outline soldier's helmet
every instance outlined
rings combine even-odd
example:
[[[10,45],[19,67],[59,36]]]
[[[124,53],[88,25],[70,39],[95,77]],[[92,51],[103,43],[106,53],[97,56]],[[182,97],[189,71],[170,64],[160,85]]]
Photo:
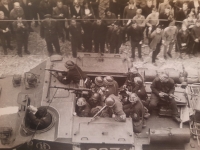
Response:
[[[95,78],[95,84],[99,86],[103,86],[103,82],[104,84],[103,79],[103,78],[99,76]]]
[[[98,93],[94,93],[91,98],[93,101],[98,102],[100,99],[100,94]]]
[[[134,74],[138,73],[138,71],[135,67],[131,67],[133,68],[130,68],[129,72]]]
[[[72,70],[75,66],[74,62],[70,60],[69,60],[65,63],[65,67],[70,70],[71,68]]]
[[[114,80],[112,76],[106,76],[105,78],[104,76],[103,82],[104,80],[104,85],[109,86],[114,84]]]
[[[106,98],[105,102],[106,106],[111,107],[113,107],[115,103],[115,99],[111,97],[107,97],[109,98]]]
[[[140,77],[136,77],[135,76],[134,81],[136,84],[141,85],[142,83],[142,79]]]
[[[39,107],[35,115],[38,119],[42,118],[42,117],[46,116],[47,112],[47,108],[45,107]]]
[[[82,107],[80,106],[85,106],[86,104],[86,99],[82,97],[80,97],[77,101],[77,106]]]

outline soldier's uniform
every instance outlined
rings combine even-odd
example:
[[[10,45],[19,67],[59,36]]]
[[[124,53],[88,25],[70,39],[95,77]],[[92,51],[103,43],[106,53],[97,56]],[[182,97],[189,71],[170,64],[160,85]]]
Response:
[[[30,52],[28,50],[28,39],[29,35],[28,26],[27,22],[23,21],[20,23],[22,23],[24,27],[19,27],[18,25],[18,21],[14,21],[13,24],[13,28],[15,32],[16,35],[17,47],[18,54],[21,58],[22,56],[22,48],[24,45],[24,52],[28,54],[30,54]]]
[[[40,36],[45,39],[47,45],[47,49],[49,53],[49,55],[52,55],[53,53],[53,46],[52,46],[53,44],[56,50],[57,54],[58,54],[62,53],[60,51],[60,47],[58,37],[58,31],[59,31],[58,29],[56,20],[50,18],[50,15],[45,15],[46,19],[43,20],[41,24],[40,31]]]

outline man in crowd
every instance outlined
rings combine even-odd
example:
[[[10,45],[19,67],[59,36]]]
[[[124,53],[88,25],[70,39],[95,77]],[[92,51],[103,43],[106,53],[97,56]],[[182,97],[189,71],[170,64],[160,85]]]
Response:
[[[7,0],[1,0],[0,7],[0,11],[3,11],[4,12],[4,16],[8,18],[9,20],[10,16],[10,12],[13,8],[13,4]]]
[[[98,9],[99,5],[99,1],[101,0],[89,0],[89,2],[94,12],[95,18],[98,18],[99,16],[99,10]]]
[[[193,52],[191,52],[195,55],[198,51],[200,46],[199,42],[200,44],[200,20],[197,20],[196,23],[196,25],[192,28],[191,35],[194,42],[192,49]]]
[[[13,29],[15,33],[16,37],[17,47],[17,49],[19,57],[22,57],[22,47],[24,47],[24,51],[26,54],[30,54],[30,52],[28,50],[28,40],[29,34],[28,25],[26,21],[22,21],[22,18],[17,17],[19,18],[17,20],[13,22]]]
[[[166,7],[164,12],[161,12],[159,16],[160,21],[159,25],[161,25],[162,29],[164,29],[170,25],[168,24],[172,21],[173,17],[170,12],[170,7]]]
[[[126,121],[126,114],[124,113],[122,104],[119,99],[118,97],[113,94],[111,95],[110,96],[106,98],[105,103],[107,107],[103,110],[101,116],[104,117],[110,117],[114,118],[115,121],[124,122]]]
[[[134,0],[129,0],[129,5],[124,8],[123,19],[131,19],[136,15],[136,11],[137,9],[134,3]],[[128,20],[124,20],[123,24],[126,25],[127,21]]]
[[[108,29],[107,38],[107,43],[109,43],[110,47],[110,53],[115,53],[119,54],[119,48],[120,48],[122,43],[123,29],[119,26],[119,22],[116,22],[115,24]]]
[[[136,14],[137,15],[133,17],[133,20],[135,20],[138,26],[144,31],[145,25],[146,25],[145,22],[145,18],[142,14],[142,9],[137,9]]]
[[[69,19],[70,17],[69,9],[68,6],[62,4],[64,3],[60,0],[57,1],[57,5],[54,9],[53,7],[53,18],[56,19]],[[66,33],[66,37],[67,37],[69,41],[69,33],[68,29],[69,25],[68,26],[68,22],[67,20],[65,21],[57,21],[59,33],[59,35],[62,39],[63,43],[65,40],[64,35],[64,31]]]
[[[158,78],[157,76],[152,83],[151,87],[152,91],[150,101],[149,108],[151,112],[156,106],[157,108],[158,103],[161,102],[168,106],[172,109],[172,115],[174,120],[180,123],[181,121],[181,120],[178,116],[178,111],[176,103],[173,97],[172,96],[174,93],[175,89],[174,80],[170,78],[169,77],[167,73],[161,73]]]
[[[58,28],[57,21],[54,19],[52,19],[50,14],[47,14],[43,17],[45,18],[42,22],[40,28],[40,34],[41,38],[44,38],[46,42],[47,46],[47,49],[50,57],[53,53],[53,44],[56,50],[57,54],[61,54],[60,50],[59,39],[58,41],[58,36],[59,32],[58,34],[59,29]]]
[[[104,77],[103,81],[104,79],[104,85],[106,88],[106,94],[105,92],[106,96],[107,97],[112,94],[116,95],[117,97],[118,93],[118,90],[119,86],[117,82],[116,82],[112,76],[108,76]]]
[[[161,13],[165,13],[165,9],[168,8],[169,8],[170,12],[170,14],[172,14],[171,9],[171,5],[169,4],[169,0],[164,0],[164,2],[159,5],[158,11],[161,15]]]
[[[142,61],[143,59],[142,60],[141,50],[141,46],[143,38],[143,31],[137,24],[135,20],[134,21],[133,19],[132,24],[127,30],[127,33],[131,38],[132,56],[131,57],[134,61],[135,57],[135,50],[137,46],[138,52],[138,56]]]
[[[72,54],[75,59],[77,56],[77,51],[80,51],[81,50],[82,40],[82,35],[84,32],[82,29],[81,25],[74,19],[72,19],[71,22],[69,29],[69,31],[71,35],[71,42]]]
[[[103,23],[101,19],[97,19],[93,24],[93,28],[92,26],[93,31],[93,35],[94,45],[95,53],[100,53],[98,52],[104,53],[105,49],[105,44],[107,31],[107,27],[105,23],[104,22]]]
[[[149,14],[153,13],[152,12],[153,7],[154,9],[153,0],[146,0],[146,6],[142,8],[142,15],[144,15],[145,19]]]
[[[82,17],[81,13],[83,8],[80,6],[80,4],[79,0],[74,0],[73,5],[74,6],[70,7],[71,17],[75,19],[81,19]]]
[[[55,4],[56,5],[54,1],[50,0],[41,0],[39,7],[40,17],[40,19],[44,19],[46,17],[43,17],[47,14],[51,14],[52,16],[53,8],[54,6],[55,8]]]
[[[10,23],[9,21],[5,21],[3,20],[8,20],[8,18],[4,16],[4,12],[2,11],[0,11],[0,37],[2,46],[4,51],[4,55],[7,55],[7,48],[10,48],[8,49],[13,50],[13,47],[12,47],[10,42],[11,40]]]
[[[15,2],[14,4],[14,8],[11,10],[10,15],[10,19],[13,20],[18,20],[16,19],[20,18],[24,19],[25,17],[24,12],[22,8],[23,7],[21,7],[19,2]]]
[[[175,21],[172,21],[169,25],[169,27],[165,28],[163,34],[162,39],[162,43],[164,47],[164,58],[167,59],[167,53],[168,55],[168,56],[172,58],[171,52],[173,48],[173,46],[177,40],[177,36],[178,30],[176,26],[175,25]]]

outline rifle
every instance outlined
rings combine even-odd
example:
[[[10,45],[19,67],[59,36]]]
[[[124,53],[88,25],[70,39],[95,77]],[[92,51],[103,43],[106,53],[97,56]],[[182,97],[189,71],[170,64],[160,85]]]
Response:
[[[88,123],[88,124],[96,118],[107,106],[106,104],[102,109],[97,112],[90,120]]]
[[[50,86],[50,88],[54,88],[68,90],[81,91],[86,91],[91,92],[92,90],[91,89],[83,88],[72,88],[60,87],[54,86]]]
[[[181,101],[181,99],[173,94],[170,94],[170,95],[166,93],[162,92],[160,92],[164,94],[164,96],[172,97],[173,98],[177,100],[177,101]]]
[[[45,70],[52,72],[58,72],[63,73],[67,73],[67,71],[60,70],[50,69],[46,69],[45,67]]]

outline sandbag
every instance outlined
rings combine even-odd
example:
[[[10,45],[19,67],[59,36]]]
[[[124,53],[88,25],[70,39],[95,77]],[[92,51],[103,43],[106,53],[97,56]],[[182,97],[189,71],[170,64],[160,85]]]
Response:
[[[175,83],[179,83],[177,84],[181,83],[179,77],[180,79],[180,75],[181,73],[173,68],[166,68],[165,70],[167,74],[168,72],[169,77],[173,79]]]
[[[157,70],[145,70],[144,77],[144,81],[147,82],[152,82],[158,75],[156,71]]]

